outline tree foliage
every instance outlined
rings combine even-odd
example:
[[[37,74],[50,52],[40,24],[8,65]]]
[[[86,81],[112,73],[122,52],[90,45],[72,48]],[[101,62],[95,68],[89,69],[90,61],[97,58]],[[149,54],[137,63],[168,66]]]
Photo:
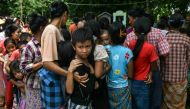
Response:
[[[104,11],[112,13],[118,10],[128,11],[130,8],[139,7],[146,9],[147,9],[147,5],[144,1],[148,1],[149,11],[151,13],[155,15],[169,15],[173,12],[171,11],[176,9],[180,11],[185,14],[187,13],[188,7],[190,5],[190,1],[185,0],[60,0],[63,1],[66,3],[88,4],[127,4],[125,5],[118,6],[108,5],[103,6],[101,5],[92,5],[94,6],[88,5],[74,5],[68,4],[70,11],[70,15],[73,16],[77,16],[82,17],[85,12],[89,12],[89,11],[97,13],[95,14],[97,15]],[[29,16],[32,12],[36,12],[42,15],[49,16],[48,10],[49,6],[54,0],[0,0],[0,11],[1,15],[9,15],[21,18],[21,3],[22,5],[22,11],[23,18],[27,20],[28,14]],[[140,3],[143,2],[145,3]]]

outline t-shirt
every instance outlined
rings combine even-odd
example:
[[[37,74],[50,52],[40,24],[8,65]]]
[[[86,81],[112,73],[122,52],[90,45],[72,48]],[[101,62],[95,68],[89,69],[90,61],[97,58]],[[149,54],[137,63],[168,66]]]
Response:
[[[72,34],[76,29],[77,31],[77,27],[75,23],[74,23],[69,26],[69,30]]]
[[[4,45],[4,41],[7,39],[2,39],[0,42],[0,49],[2,49],[3,56],[4,55],[6,54],[6,49]]]
[[[127,66],[131,59],[132,59],[133,55],[131,50],[130,49],[120,45],[115,45],[117,46],[112,46],[109,48],[110,54],[109,59],[109,63],[111,66],[111,70],[108,74],[108,84],[107,82],[108,87],[117,88],[122,88],[128,86],[128,78],[127,74],[128,74]]]
[[[59,42],[62,40],[64,40],[64,39],[61,34],[58,28],[55,26],[51,24],[49,24],[44,30],[42,34],[41,41],[41,46],[42,58],[42,62],[49,61],[53,61],[58,60],[57,44]]]
[[[9,59],[9,61],[11,61],[12,63],[12,61],[20,58],[20,53],[18,48],[17,50],[13,51]]]
[[[134,63],[134,72],[133,76],[135,80],[146,80],[146,77],[147,75],[150,71],[150,66],[151,62],[153,62],[159,59],[158,58],[158,57],[154,46],[146,41],[145,41],[141,50],[137,58],[133,63]],[[129,47],[132,51],[134,49],[136,42],[136,40],[132,40],[129,45]]]
[[[102,61],[107,62],[108,58],[108,55],[104,46],[102,45],[96,45],[94,52],[94,60],[97,61],[101,60]]]

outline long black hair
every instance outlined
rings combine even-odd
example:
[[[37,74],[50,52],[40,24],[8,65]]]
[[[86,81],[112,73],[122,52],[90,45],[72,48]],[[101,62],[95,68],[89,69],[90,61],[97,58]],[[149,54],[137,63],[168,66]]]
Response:
[[[141,50],[144,43],[144,39],[147,34],[148,34],[151,29],[151,24],[150,20],[146,17],[141,17],[137,19],[134,24],[134,29],[136,34],[140,35],[137,40],[136,44],[133,51],[133,55],[134,55],[133,59],[136,60]]]

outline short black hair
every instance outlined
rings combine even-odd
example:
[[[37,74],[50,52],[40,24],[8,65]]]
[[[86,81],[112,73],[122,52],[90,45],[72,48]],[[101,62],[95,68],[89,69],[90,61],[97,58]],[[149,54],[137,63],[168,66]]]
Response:
[[[93,43],[94,42],[93,39],[93,34],[90,28],[86,27],[82,28],[80,28],[73,32],[72,37],[72,44],[75,46],[77,42],[81,42],[82,43],[88,40],[89,40]]]
[[[44,17],[36,14],[37,13],[33,13],[32,15],[31,13],[31,20],[29,21],[29,25],[32,32],[34,34],[38,32],[41,26],[44,27],[46,26],[48,22],[47,18]]]
[[[176,14],[171,15],[169,19],[169,23],[170,27],[174,28],[178,28],[182,26],[184,22],[185,21],[183,16],[179,13],[174,13]]]
[[[109,33],[111,37],[111,40],[114,45],[119,45],[123,43],[125,39],[125,37],[121,36],[121,32],[125,32],[125,26],[120,22],[115,22],[111,24],[109,29]]]
[[[12,33],[14,33],[17,29],[21,28],[17,25],[15,24],[11,24],[7,26],[5,30],[5,33],[6,37],[12,37]]]
[[[68,8],[66,4],[64,2],[58,1],[56,1],[52,3],[50,7],[51,18],[53,19],[57,17],[61,17],[63,13],[67,11],[68,13]]]

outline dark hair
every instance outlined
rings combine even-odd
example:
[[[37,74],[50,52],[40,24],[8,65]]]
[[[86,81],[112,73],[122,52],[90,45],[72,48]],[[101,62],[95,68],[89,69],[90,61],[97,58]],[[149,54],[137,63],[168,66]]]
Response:
[[[84,28],[80,28],[73,32],[72,37],[72,44],[75,46],[76,43],[79,42],[83,43],[84,42],[88,40],[92,41],[93,43],[93,34],[91,30],[89,29],[91,28],[86,27]]]
[[[50,7],[51,18],[53,19],[57,17],[61,17],[63,13],[67,11],[68,13],[68,8],[66,4],[65,3],[60,1],[55,1],[57,2],[53,2]]]
[[[100,35],[100,26],[99,22],[95,21],[96,20],[92,20],[88,22],[84,25],[87,26],[92,30],[94,37],[95,35],[98,39]]]
[[[5,49],[6,47],[9,43],[13,43],[15,46],[16,48],[16,42],[10,37],[6,39],[5,39],[4,43]],[[6,48],[6,52],[9,52],[7,50]]]
[[[72,43],[69,41],[60,41],[58,44],[58,53],[59,61],[58,62],[61,67],[69,67],[70,63],[74,57],[75,56],[75,52],[72,46]]]
[[[103,17],[99,19],[100,28],[103,29],[108,29],[109,27],[110,22],[109,21],[106,17]]]
[[[153,15],[149,13],[144,13],[144,15],[143,16],[148,18],[150,21],[151,26],[153,26],[155,21],[155,19]]]
[[[25,45],[29,42],[25,41],[20,41],[16,44],[18,45],[16,46],[18,50],[22,45]]]
[[[140,8],[134,8],[136,9],[132,9],[128,11],[128,15],[134,18],[138,17],[142,17],[144,14],[144,10]]]
[[[94,12],[88,12],[84,14],[84,19],[87,23],[88,22],[92,20],[95,20],[95,16]]]
[[[169,27],[168,22],[168,17],[166,16],[162,16],[161,15],[160,20],[157,25],[158,28],[161,29],[165,29]]]
[[[171,16],[169,19],[169,25],[173,28],[178,28],[182,26],[184,22],[185,21],[183,16],[179,13],[176,13],[172,15]]]
[[[90,64],[94,65],[94,53],[93,55],[95,46],[93,38],[93,34],[90,28],[86,27],[83,28],[80,28],[73,32],[72,37],[72,45],[74,46],[77,44],[75,43],[81,42],[82,43],[88,40],[92,42],[92,50],[89,56],[88,55],[88,60]]]
[[[41,26],[44,27],[46,26],[48,22],[47,18],[46,18],[42,16],[36,15],[38,14],[33,13],[31,16],[31,20],[29,21],[29,25],[31,30],[33,34],[36,34],[39,30]]]
[[[81,20],[77,17],[75,17],[71,20],[77,25],[77,23]]]
[[[123,24],[120,22],[114,22],[114,23],[110,25],[109,31],[110,37],[111,35],[111,40],[114,45],[119,45],[123,43],[125,39],[125,37],[121,36],[121,32],[125,32],[125,28]]]
[[[12,25],[8,25],[5,30],[5,33],[6,37],[12,37],[12,33],[14,33],[18,28],[19,30],[19,26],[15,24],[10,24]]]
[[[29,42],[27,41],[28,37],[32,37],[32,35],[26,32],[22,32],[24,33],[21,33],[20,37],[20,41]]]
[[[17,60],[13,60],[10,64],[10,72],[14,74],[16,70],[17,71],[20,71],[19,66],[20,62]]]
[[[71,36],[69,31],[65,29],[61,29],[61,32],[63,37],[65,41],[71,41]]]
[[[141,50],[144,43],[144,39],[145,35],[146,35],[150,32],[151,28],[151,24],[149,19],[145,17],[141,17],[139,18],[135,21],[134,26],[135,33],[141,34],[140,35],[137,40],[136,44],[133,51],[133,55],[134,55],[133,59],[136,60]]]

